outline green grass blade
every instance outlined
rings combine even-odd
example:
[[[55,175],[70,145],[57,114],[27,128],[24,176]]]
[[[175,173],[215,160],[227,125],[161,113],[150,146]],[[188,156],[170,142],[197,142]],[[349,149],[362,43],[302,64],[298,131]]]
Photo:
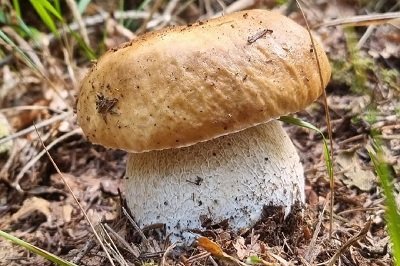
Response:
[[[61,14],[61,8],[60,1],[58,0],[53,0],[54,2],[54,8],[57,10],[58,14]]]
[[[28,66],[31,67],[39,72],[41,72],[40,71],[36,64],[26,55],[24,51],[19,48],[6,34],[0,29],[0,38],[13,48],[16,52],[20,54],[23,59]]]
[[[62,16],[57,9],[57,2],[55,7],[47,0],[31,0],[31,2],[34,1],[40,3],[40,4],[44,9],[48,11],[60,21],[63,21],[63,17]],[[58,8],[60,8],[59,5]]]
[[[323,150],[325,161],[325,162],[330,180],[333,181],[333,166],[332,159],[330,155],[328,144],[324,135],[319,129],[310,123],[306,122],[294,117],[288,116],[281,116],[279,120],[283,121],[283,122],[296,125],[305,128],[313,130],[317,132],[322,136],[323,140]]]
[[[47,27],[48,27],[55,36],[59,37],[59,33],[58,32],[54,21],[50,15],[47,11],[42,5],[40,0],[30,0],[31,3],[35,10],[38,14]]]
[[[89,60],[94,60],[97,58],[95,52],[85,43],[80,35],[70,29],[69,30],[70,34],[73,36],[78,43],[79,45],[83,50],[86,56]]]
[[[15,244],[20,246],[44,258],[58,265],[65,266],[78,266],[75,264],[67,261],[42,249],[35,246],[20,239],[1,230],[0,231],[0,236],[10,241]]]
[[[383,190],[385,197],[385,202],[386,208],[385,213],[388,231],[392,244],[393,244],[392,249],[393,256],[395,261],[395,265],[400,265],[400,216],[393,191],[394,188],[392,184],[393,177],[390,170],[388,165],[384,162],[383,157],[383,153],[379,146],[375,144],[376,152],[370,150],[368,151],[376,172],[380,180],[380,184]]]
[[[81,15],[82,14],[83,14],[86,9],[88,5],[91,1],[92,0],[80,0],[78,3],[78,9]]]
[[[13,3],[13,7],[18,17],[21,17],[21,11],[20,7],[19,0],[13,0],[12,3]]]

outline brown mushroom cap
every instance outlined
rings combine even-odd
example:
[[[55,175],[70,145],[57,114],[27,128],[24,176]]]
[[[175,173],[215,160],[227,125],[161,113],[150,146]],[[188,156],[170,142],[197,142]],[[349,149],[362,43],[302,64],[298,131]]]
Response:
[[[139,152],[187,146],[251,127],[289,113],[301,110],[319,97],[322,92],[315,56],[307,30],[288,18],[276,13],[263,10],[249,10],[235,13],[193,25],[174,27],[146,34],[116,49],[112,49],[102,56],[83,81],[77,105],[78,121],[90,141],[109,147],[122,149],[131,152]],[[330,78],[330,65],[321,44],[315,42],[316,48],[321,66],[324,87]]]

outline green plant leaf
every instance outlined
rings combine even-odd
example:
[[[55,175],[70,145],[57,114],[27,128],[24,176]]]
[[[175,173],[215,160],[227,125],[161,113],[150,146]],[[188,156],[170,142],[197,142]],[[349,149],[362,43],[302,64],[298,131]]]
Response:
[[[15,244],[20,246],[44,258],[58,265],[65,266],[78,266],[75,264],[67,261],[53,254],[24,241],[20,239],[1,230],[0,231],[0,236],[10,241]]]
[[[73,36],[78,43],[79,45],[83,50],[86,56],[89,60],[93,60],[97,58],[95,52],[83,41],[82,37],[75,32],[70,29],[69,30],[70,34]]]
[[[31,3],[35,10],[38,14],[42,20],[54,35],[58,37],[59,35],[54,21],[50,15],[47,11],[42,5],[40,0],[30,0]]]
[[[393,192],[394,188],[392,184],[393,178],[389,167],[387,163],[385,162],[382,149],[381,150],[380,145],[375,139],[374,149],[369,149],[368,152],[373,163],[376,172],[380,180],[380,184],[383,190],[385,197],[385,202],[386,208],[385,213],[388,231],[391,241],[393,245],[392,250],[393,256],[395,260],[395,265],[400,265],[400,215],[397,206],[394,194]]]
[[[322,136],[323,142],[323,150],[325,161],[325,162],[330,180],[333,181],[333,166],[332,159],[330,155],[329,148],[328,144],[324,135],[319,129],[310,123],[306,122],[294,117],[288,116],[283,116],[278,119],[284,122],[313,130],[317,132]]]

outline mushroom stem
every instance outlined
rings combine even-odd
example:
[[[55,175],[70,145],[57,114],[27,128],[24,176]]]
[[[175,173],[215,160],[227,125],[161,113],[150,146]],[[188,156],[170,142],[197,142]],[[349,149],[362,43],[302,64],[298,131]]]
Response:
[[[264,205],[284,206],[287,215],[296,201],[304,202],[304,181],[303,170],[299,157],[293,144],[278,120],[267,123],[209,141],[200,143],[186,148],[155,151],[138,154],[130,154],[127,165],[127,187],[126,196],[128,205],[139,225],[144,226],[156,223],[165,223],[167,227],[167,233],[173,233],[173,240],[181,238],[186,239],[191,238],[186,229],[201,229],[200,216],[206,216],[216,223],[228,218],[231,229],[237,229],[250,227],[260,218]]]

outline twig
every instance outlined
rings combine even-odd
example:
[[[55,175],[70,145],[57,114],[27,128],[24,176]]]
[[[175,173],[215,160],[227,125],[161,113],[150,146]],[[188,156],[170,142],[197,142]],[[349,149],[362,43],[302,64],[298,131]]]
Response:
[[[212,256],[207,257],[209,258],[209,259],[213,265],[214,266],[218,266],[218,264],[214,259]]]
[[[122,207],[122,210],[124,214],[128,219],[136,231],[138,232],[142,239],[145,245],[148,250],[153,252],[154,251],[150,244],[150,243],[147,238],[144,234],[142,230],[140,228],[132,218],[124,207]]]
[[[51,108],[47,106],[31,105],[26,105],[22,106],[15,106],[11,107],[3,108],[0,109],[0,113],[4,113],[16,111],[20,111],[35,110],[50,110],[54,112],[57,112],[57,110],[51,109]]]
[[[114,257],[120,264],[124,266],[128,266],[128,264],[122,255],[119,250],[116,246],[113,240],[110,236],[102,223],[99,224],[102,230],[103,234],[105,234],[109,241],[109,242],[104,238],[103,238],[108,245],[111,251],[113,251],[114,255]]]
[[[180,0],[171,0],[167,5],[162,16],[163,16],[167,24],[168,23],[171,21],[172,15],[173,12],[178,5],[178,4]]]
[[[135,258],[136,259],[141,255],[129,245],[129,243],[116,232],[107,224],[104,224],[105,228],[109,231],[110,231],[113,236],[123,244],[123,245]]]
[[[167,255],[176,247],[177,243],[173,243],[175,244],[170,245],[165,251],[162,258],[161,262],[161,266],[165,266],[167,265],[166,262]]]
[[[330,145],[330,154],[332,165],[332,169],[328,169],[329,176],[330,182],[330,213],[331,215],[330,220],[329,235],[331,238],[333,226],[333,219],[332,214],[333,216],[334,196],[334,178],[333,167],[334,163],[333,144],[332,127],[331,123],[329,107],[328,106],[326,90],[324,88],[324,80],[323,82],[321,67],[316,48],[313,36],[312,36],[308,21],[303,10],[303,9],[298,0],[296,0],[298,6],[300,10],[305,21],[313,49],[316,60],[319,73],[320,83],[321,88],[323,93],[324,106],[325,112],[325,117],[327,125],[329,141]]]
[[[344,251],[351,246],[356,242],[362,239],[366,236],[369,231],[372,221],[373,220],[369,220],[361,230],[359,233],[351,238],[343,245],[338,249],[331,259],[330,259],[327,261],[316,265],[324,265],[333,266],[337,260]]]
[[[138,35],[145,32],[147,28],[147,24],[152,20],[153,16],[160,7],[162,5],[163,1],[164,0],[155,0],[155,2],[151,8],[150,12],[148,17],[145,18],[141,26],[137,31],[136,34],[138,34]]]
[[[335,19],[330,21],[324,22],[320,24],[317,24],[314,28],[324,27],[337,26],[339,25],[344,26],[367,26],[372,25],[383,24],[388,22],[392,20],[400,18],[400,12],[389,12],[381,14],[376,14],[362,15],[344,18]]]
[[[205,252],[202,252],[196,255],[190,257],[187,261],[189,264],[193,264],[195,262],[208,257],[212,254],[207,251],[203,251]]]
[[[225,8],[226,9],[221,12],[218,12],[211,17],[217,17],[221,16],[225,14],[229,14],[234,12],[243,10],[253,6],[256,4],[256,0],[239,0],[235,2]]]
[[[290,265],[289,262],[284,259],[280,256],[276,254],[272,253],[267,254],[277,260],[280,264],[280,265],[284,266],[288,266]],[[264,265],[274,265],[274,264],[266,262],[264,262]]]
[[[24,129],[6,137],[0,139],[0,145],[14,139],[35,131],[35,130],[46,126],[51,125],[51,124],[64,119],[72,115],[72,111],[68,111],[52,117],[48,119]]]
[[[72,14],[76,21],[81,35],[83,40],[86,44],[89,48],[90,47],[90,43],[87,31],[81,15],[78,9],[77,4],[75,0],[66,0],[66,2],[68,6],[72,13]]]
[[[79,252],[72,260],[71,262],[76,264],[80,262],[80,261],[87,253],[89,251],[95,246],[95,243],[93,239],[91,237],[86,243],[85,245]]]
[[[7,182],[8,184],[7,177],[9,176],[9,171],[17,155],[20,151],[20,147],[17,146],[17,144],[14,144],[7,160],[0,172],[0,180],[3,180]],[[8,175],[6,175],[7,173]]]
[[[67,49],[63,47],[62,50],[64,58],[64,59],[67,69],[68,74],[74,89],[77,89],[78,87],[78,82],[75,76],[75,74],[73,70],[71,59],[71,57]]]
[[[18,191],[22,193],[23,191],[19,184],[20,181],[26,172],[47,152],[44,149],[40,152],[26,164],[24,166],[19,173],[15,179],[15,180],[11,185]],[[78,133],[81,132],[81,128],[77,128],[57,138],[48,145],[47,148],[49,150],[55,146],[57,144],[73,135]]]
[[[361,49],[367,40],[373,32],[376,27],[375,25],[369,25],[367,29],[358,42],[356,46],[357,49]]]
[[[67,188],[71,194],[79,208],[80,209],[91,228],[93,232],[93,233],[104,251],[109,261],[112,266],[116,266],[115,265],[109,253],[103,243],[100,237],[94,227],[87,214],[77,198],[73,192],[71,187],[69,185],[64,176],[51,156],[44,143],[35,124],[33,126],[37,134],[41,144],[54,167],[61,178],[64,184]]]

